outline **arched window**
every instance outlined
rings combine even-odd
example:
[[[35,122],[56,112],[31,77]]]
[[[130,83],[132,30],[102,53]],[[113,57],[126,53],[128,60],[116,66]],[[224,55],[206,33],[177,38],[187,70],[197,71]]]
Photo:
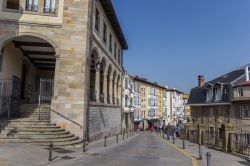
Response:
[[[116,84],[116,71],[114,71],[113,77],[112,90],[113,90],[112,93],[113,99],[112,100],[113,102],[111,103],[115,104],[116,103],[115,99],[116,101],[116,97],[115,94],[116,96],[115,90],[116,86],[115,82]]]
[[[91,56],[90,72],[90,86],[89,84],[90,88],[90,100],[92,101],[96,101],[97,98],[96,93],[95,85],[96,81],[96,63],[98,56],[97,52],[94,50]]]
[[[104,92],[105,94],[104,89],[104,75],[106,64],[106,62],[103,58],[101,62],[100,75],[100,100],[103,104],[104,102]]]
[[[108,104],[111,104],[110,93],[110,87],[111,81],[110,81],[112,69],[111,66],[109,66],[108,71],[107,79],[108,77],[107,82],[107,100]]]

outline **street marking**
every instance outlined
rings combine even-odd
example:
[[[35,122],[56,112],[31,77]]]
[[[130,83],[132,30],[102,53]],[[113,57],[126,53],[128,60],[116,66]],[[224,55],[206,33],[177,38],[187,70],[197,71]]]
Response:
[[[178,147],[173,144],[172,144],[166,140],[160,137],[162,141],[165,141],[166,143],[174,148],[185,155],[191,159],[192,163],[193,166],[198,166],[198,162],[196,158],[192,156],[188,153]]]

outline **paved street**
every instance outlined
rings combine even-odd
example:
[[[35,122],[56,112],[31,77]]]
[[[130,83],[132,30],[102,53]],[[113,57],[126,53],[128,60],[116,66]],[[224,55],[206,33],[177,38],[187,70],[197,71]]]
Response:
[[[75,166],[81,165],[85,166],[89,165],[94,166],[128,166],[126,165],[135,166],[143,165],[146,166],[167,166],[165,165],[174,166],[191,166],[192,164],[191,159],[167,144],[160,139],[160,138],[153,134],[148,133],[144,133],[139,135],[125,143],[112,147],[100,150],[100,152],[93,155],[86,156],[68,161],[58,162],[50,165],[58,165],[58,164],[67,166],[68,165],[77,165]]]
[[[70,165],[77,166],[90,166],[128,166],[126,165],[135,166],[143,165],[146,166],[191,166],[192,162],[190,158],[186,156],[171,146],[167,144],[157,136],[153,134],[149,133],[143,133],[130,138],[122,142],[120,141],[119,145],[116,146],[115,139],[110,139],[108,143],[109,146],[106,148],[103,147],[103,143],[101,140],[99,143],[93,144],[88,147],[88,152],[83,154],[80,149],[78,149],[62,153],[54,152],[52,157],[56,159],[50,163],[47,162],[48,151],[43,148],[34,146],[23,146],[21,145],[17,146],[9,145],[1,146],[0,155],[1,161],[5,161],[0,164],[2,166],[19,165],[17,166],[32,165],[37,165],[66,166]]]

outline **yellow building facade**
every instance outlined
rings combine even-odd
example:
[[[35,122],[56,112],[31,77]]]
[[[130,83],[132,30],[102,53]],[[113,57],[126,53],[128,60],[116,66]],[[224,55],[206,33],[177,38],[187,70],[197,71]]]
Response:
[[[167,89],[166,88],[155,83],[150,82],[145,79],[137,77],[132,77],[132,82],[134,82],[134,84],[140,84],[140,112],[142,124],[143,128],[148,128],[152,122],[161,125],[163,124],[164,108],[165,105],[164,100],[165,95],[164,94]]]

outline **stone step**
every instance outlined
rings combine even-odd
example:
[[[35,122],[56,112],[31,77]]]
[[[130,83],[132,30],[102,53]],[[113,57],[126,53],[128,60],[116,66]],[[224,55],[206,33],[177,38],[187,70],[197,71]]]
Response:
[[[65,129],[59,128],[30,128],[26,127],[18,128],[14,128],[6,127],[4,130],[12,132],[41,132],[39,133],[46,132],[54,132],[65,131]]]
[[[50,136],[55,135],[66,135],[71,133],[67,131],[63,131],[53,132],[55,133],[51,132],[40,132],[42,133],[36,132],[29,132],[25,131],[27,132],[22,131],[14,134],[17,135],[38,135],[42,136],[43,135],[47,136],[52,135]],[[8,133],[5,129],[4,131],[3,129],[2,134],[4,134]]]
[[[51,139],[40,139],[42,138],[38,139],[40,138],[36,139],[29,139],[23,138],[25,139],[13,138],[0,138],[0,142],[5,143],[42,143],[55,142],[59,143],[57,142],[67,142],[72,141],[79,140],[79,137],[75,136],[67,138]]]
[[[13,135],[7,135],[9,136],[4,135],[0,135],[0,139],[43,139],[47,140],[51,139],[55,139],[70,138],[75,137],[74,134],[69,134],[68,132],[68,134],[52,135],[33,135],[27,134],[29,135],[25,134],[19,135],[20,134],[15,135],[11,136]]]
[[[16,118],[18,119],[4,120],[0,120],[0,124],[2,122],[12,123],[10,122],[21,122],[36,123],[40,123],[45,122],[50,123],[50,120],[41,120],[30,118]]]
[[[29,124],[9,124],[8,127],[11,128],[17,129],[22,128],[27,128],[42,129],[47,129],[45,128],[49,129],[56,128],[61,128],[59,126],[48,124],[49,125],[45,125],[37,124],[39,125]]]
[[[41,126],[39,125],[44,126],[54,126],[57,124],[53,123],[43,122],[38,123],[40,122],[36,123],[24,122],[17,123],[19,122],[10,122],[12,123],[8,123],[8,125],[13,126]]]

